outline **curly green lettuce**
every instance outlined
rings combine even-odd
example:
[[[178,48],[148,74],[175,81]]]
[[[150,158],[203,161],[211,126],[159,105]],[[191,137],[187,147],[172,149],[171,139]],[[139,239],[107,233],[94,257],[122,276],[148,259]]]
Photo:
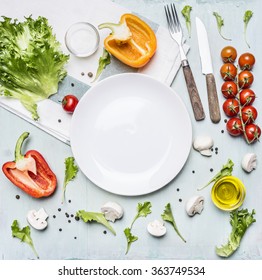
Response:
[[[226,258],[230,256],[239,248],[240,244],[241,241],[246,231],[256,220],[254,219],[255,211],[256,210],[252,210],[250,213],[247,209],[243,209],[239,210],[231,211],[230,216],[230,223],[232,227],[232,230],[227,243],[223,245],[220,247],[216,247],[216,253],[218,256]]]
[[[39,16],[36,20],[29,16],[21,23],[16,19],[5,17],[0,22],[0,95],[20,100],[23,105],[31,114],[34,120],[38,120],[39,116],[37,112],[37,102],[46,99],[57,92],[59,82],[63,80],[67,73],[64,67],[70,57],[62,53],[60,49],[61,45],[56,39],[51,26],[46,18]]]

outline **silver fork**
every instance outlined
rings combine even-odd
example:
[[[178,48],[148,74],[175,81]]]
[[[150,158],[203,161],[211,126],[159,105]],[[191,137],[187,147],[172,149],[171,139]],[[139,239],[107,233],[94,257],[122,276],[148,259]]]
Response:
[[[164,7],[168,25],[169,32],[174,41],[175,40],[179,47],[181,62],[186,83],[190,99],[194,114],[195,118],[197,121],[205,119],[205,115],[202,104],[192,72],[188,61],[185,53],[183,49],[183,34],[182,30],[177,13],[176,8],[174,3],[169,5],[165,5]]]

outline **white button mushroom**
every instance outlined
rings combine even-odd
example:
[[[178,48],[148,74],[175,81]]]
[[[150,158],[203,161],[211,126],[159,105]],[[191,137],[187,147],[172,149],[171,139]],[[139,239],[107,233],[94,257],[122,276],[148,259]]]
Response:
[[[193,144],[193,148],[198,151],[199,151],[201,155],[206,156],[210,156],[212,155],[211,150],[212,146],[213,148],[214,143],[213,139],[209,136],[197,136],[194,140]]]
[[[43,208],[40,208],[38,211],[34,210],[30,210],[27,215],[27,220],[29,224],[33,227],[38,230],[43,230],[47,227],[47,223],[46,219],[48,218],[48,215]]]
[[[116,219],[120,219],[123,215],[123,209],[120,205],[115,202],[106,202],[101,208],[102,213],[104,213],[105,217],[108,221],[115,222]]]
[[[155,220],[154,221],[149,223],[147,227],[148,232],[152,235],[156,237],[160,237],[166,234],[166,226],[165,228],[164,223],[163,221]]]
[[[246,153],[242,159],[241,165],[243,169],[244,170],[249,173],[253,170],[256,169],[257,162],[257,158],[256,154],[252,153],[247,153],[247,155]]]
[[[185,207],[186,211],[189,216],[194,216],[196,213],[201,214],[202,211],[204,207],[204,197],[202,196],[192,196],[187,202]]]

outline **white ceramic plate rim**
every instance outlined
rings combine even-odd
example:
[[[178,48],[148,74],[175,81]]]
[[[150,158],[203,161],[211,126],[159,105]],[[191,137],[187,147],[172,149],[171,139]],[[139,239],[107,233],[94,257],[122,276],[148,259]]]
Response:
[[[150,193],[160,189],[169,183],[179,174],[187,160],[189,155],[192,143],[192,127],[190,118],[186,107],[181,98],[168,86],[145,74],[133,73],[124,73],[108,77],[98,83],[88,90],[86,94],[80,100],[72,117],[70,129],[70,140],[72,152],[79,167],[89,180],[99,187],[111,193],[126,196],[136,196]],[[162,91],[158,94],[164,95],[168,95],[172,94],[175,102],[174,105],[174,111],[177,105],[183,112],[182,121],[185,128],[183,135],[184,139],[183,144],[184,145],[183,150],[184,150],[182,158],[179,163],[168,176],[163,176],[166,178],[161,178],[161,183],[157,182],[157,183],[152,182],[150,187],[138,181],[136,183],[141,185],[140,189],[123,188],[122,182],[114,182],[114,184],[107,182],[106,178],[100,178],[92,173],[91,168],[86,167],[81,158],[83,154],[79,149],[78,140],[81,136],[76,134],[76,127],[80,125],[80,121],[83,110],[83,106],[91,102],[90,97],[98,96],[100,91],[106,89],[110,92],[107,85],[113,82],[120,83],[122,79],[131,79],[129,80],[136,79],[143,80],[144,83],[148,83],[149,87],[153,84],[153,86],[157,84],[162,87]],[[173,168],[173,165],[168,167]],[[123,91],[121,94],[125,94]]]

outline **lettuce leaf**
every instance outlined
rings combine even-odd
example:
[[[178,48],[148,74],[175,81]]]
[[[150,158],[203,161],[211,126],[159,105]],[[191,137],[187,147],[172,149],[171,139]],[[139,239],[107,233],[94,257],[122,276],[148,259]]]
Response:
[[[91,222],[95,222],[99,223],[103,225],[107,228],[115,235],[116,235],[116,233],[112,226],[110,224],[106,219],[104,215],[104,213],[94,212],[87,212],[83,210],[79,210],[76,214],[76,217],[78,217],[82,219],[85,223]]]
[[[60,49],[60,44],[53,33],[52,27],[48,24],[48,20],[40,15],[36,20],[29,16],[21,23],[16,19],[12,20],[11,18],[5,17],[0,22],[0,95],[20,100],[23,105],[31,114],[34,121],[39,119],[37,111],[37,102],[46,99],[51,95],[57,92],[59,82],[63,80],[67,73],[64,67],[70,57],[62,53]]]

